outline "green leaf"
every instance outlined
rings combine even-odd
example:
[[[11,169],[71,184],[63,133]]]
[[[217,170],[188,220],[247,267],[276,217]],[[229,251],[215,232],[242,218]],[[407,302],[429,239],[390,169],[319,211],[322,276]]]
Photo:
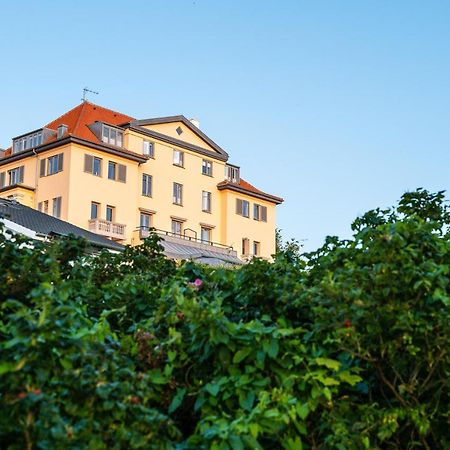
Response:
[[[185,395],[186,391],[186,388],[178,388],[176,394],[173,398],[168,410],[169,414],[173,413],[181,404]]]
[[[316,358],[315,362],[319,365],[324,366],[328,368],[333,370],[337,370],[340,368],[341,364],[340,362],[332,359],[326,358]]]
[[[303,449],[302,442],[301,438],[297,436],[298,437],[293,438],[289,438],[283,441],[282,444],[284,449],[287,450],[301,450]]]
[[[309,412],[309,407],[307,403],[306,403],[302,405],[299,403],[297,403],[296,408],[297,415],[303,420],[308,416]]]
[[[347,371],[345,371],[340,373],[339,372],[338,376],[341,380],[350,384],[350,385],[354,385],[362,381],[362,378],[360,376],[353,374],[352,374]]]
[[[218,393],[220,389],[220,387],[218,384],[212,383],[208,383],[205,387],[205,388],[211,395],[215,397]]]
[[[244,450],[244,444],[242,440],[239,436],[235,435],[231,435],[229,438],[229,443],[232,449],[235,450]]]
[[[235,353],[234,357],[233,358],[233,363],[237,364],[243,360],[251,353],[252,349],[250,348],[244,348]]]

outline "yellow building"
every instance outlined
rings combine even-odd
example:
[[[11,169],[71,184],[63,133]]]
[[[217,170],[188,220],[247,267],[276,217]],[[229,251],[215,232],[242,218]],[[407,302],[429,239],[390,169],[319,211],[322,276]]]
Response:
[[[258,190],[240,177],[240,168],[228,163],[228,154],[200,130],[198,122],[178,116],[139,120],[86,101],[43,127],[14,138],[12,146],[0,156],[0,197],[13,198],[26,205],[124,244],[137,245],[148,233],[148,228],[153,227],[173,242],[180,241],[202,247],[227,248],[232,247],[243,261],[254,256],[269,258],[275,251],[275,208],[283,199]]]

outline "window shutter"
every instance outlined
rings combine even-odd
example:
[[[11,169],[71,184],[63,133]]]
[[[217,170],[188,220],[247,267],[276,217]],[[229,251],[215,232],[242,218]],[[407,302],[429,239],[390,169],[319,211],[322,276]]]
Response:
[[[243,215],[243,209],[242,205],[243,201],[240,199],[236,199],[236,214]]]
[[[253,218],[256,220],[260,220],[259,213],[259,205],[255,204],[254,205]]]
[[[263,206],[261,206],[261,219],[263,222],[267,222],[267,207]]]
[[[84,171],[89,173],[93,173],[93,157],[94,156],[85,154],[84,169]]]
[[[58,157],[59,155],[58,162],[58,171],[62,171],[63,169],[63,160],[64,154],[59,154]]]
[[[20,166],[18,170],[18,178],[17,182],[19,183],[23,183],[24,177],[24,166]]]
[[[46,172],[46,159],[41,159],[40,162],[40,177],[44,177],[46,175],[45,170]]]
[[[126,166],[121,164],[119,164],[118,167],[118,180],[125,183],[126,181]]]
[[[0,188],[6,187],[5,186],[5,174],[6,176],[5,172],[1,172],[0,175]]]

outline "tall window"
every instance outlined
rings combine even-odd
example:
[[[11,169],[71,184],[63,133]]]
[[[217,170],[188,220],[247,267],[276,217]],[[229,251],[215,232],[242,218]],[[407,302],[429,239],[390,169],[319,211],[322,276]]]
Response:
[[[123,145],[123,132],[117,129],[104,124],[103,123],[102,136],[102,141],[105,143],[120,147],[124,146]]]
[[[106,220],[112,222],[114,221],[115,211],[115,207],[108,205],[107,204],[106,211]]]
[[[236,199],[236,214],[241,215],[248,218],[249,217],[249,213],[250,205],[248,201],[240,199]]]
[[[148,231],[151,227],[151,214],[150,214],[142,212],[140,214],[140,228],[145,231]]]
[[[142,179],[142,195],[145,196],[151,197],[152,195],[152,176],[147,174],[143,174]]]
[[[182,205],[183,197],[183,185],[178,183],[173,183],[173,203],[178,205]]]
[[[177,220],[172,219],[172,224],[171,222],[172,233],[176,235],[180,235],[181,237],[182,231],[182,222]]]
[[[150,141],[146,140],[144,140],[143,143],[143,154],[151,158],[154,158],[154,143]]]
[[[117,164],[113,162],[109,161],[108,164],[108,179],[115,180],[116,178],[116,172]]]
[[[230,181],[234,183],[239,183],[240,179],[240,169],[237,167],[226,165],[225,168],[225,178]]]
[[[8,171],[9,177],[9,184],[10,186],[15,184],[22,183],[23,183],[24,175],[24,166],[19,166],[21,167],[15,168],[13,169]]]
[[[60,218],[61,216],[61,202],[62,198],[60,197],[56,197],[58,198],[53,198],[53,208],[52,215],[55,217]]]
[[[4,187],[5,187],[6,181],[6,172],[1,172],[0,175],[0,189]]]
[[[96,176],[101,176],[102,161],[101,158],[95,157],[94,156],[85,154],[84,169],[85,172],[90,173]]]
[[[202,164],[202,174],[210,176],[212,176],[212,162],[208,160],[203,159]]]
[[[99,207],[100,207],[99,203],[95,202],[91,202],[91,219],[98,219]]]
[[[63,170],[63,159],[64,155],[62,152],[61,154],[55,155],[46,159],[42,159],[40,162],[40,176],[42,177],[48,175],[52,175],[59,172]]]
[[[183,152],[178,150],[174,150],[173,153],[173,164],[182,167],[184,167],[184,154]]]
[[[259,256],[260,254],[260,242],[254,241],[253,244],[253,252],[254,256]]]
[[[254,204],[254,212],[253,216],[254,220],[262,221],[267,222],[267,207],[258,204]]]
[[[202,191],[202,211],[205,212],[211,212],[211,193],[206,191]]]
[[[108,179],[109,179],[126,183],[126,169],[127,169],[126,165],[120,164],[114,163],[116,162],[109,161],[108,164]]]
[[[204,243],[209,243],[212,241],[211,236],[211,228],[202,226],[201,229],[201,242]]]

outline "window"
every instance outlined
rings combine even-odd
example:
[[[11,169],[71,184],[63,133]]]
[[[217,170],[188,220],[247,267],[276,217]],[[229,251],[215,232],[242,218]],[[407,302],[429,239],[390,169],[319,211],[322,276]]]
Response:
[[[211,193],[206,191],[202,191],[202,211],[210,213],[211,211]]]
[[[53,210],[52,215],[55,217],[60,218],[61,214],[61,202],[62,198],[60,197],[56,197],[58,198],[53,198]]]
[[[248,218],[249,217],[249,213],[250,205],[248,201],[240,199],[236,199],[236,214],[241,215]]]
[[[181,237],[182,231],[182,222],[177,220],[172,219],[171,227],[172,229],[172,233],[175,235],[180,235]]]
[[[146,140],[144,140],[143,143],[143,154],[151,158],[154,158],[154,143],[150,141]]]
[[[39,202],[38,205],[38,211],[41,212],[42,212],[43,208],[43,202]]]
[[[116,179],[116,175],[117,169],[116,171],[117,165],[117,164],[113,162],[109,161],[108,166],[108,179],[114,180]]]
[[[101,176],[102,160],[101,158],[95,157],[94,156],[85,154],[84,169],[85,172],[90,173],[96,176]]]
[[[237,167],[226,165],[225,168],[225,178],[230,181],[234,183],[239,183],[240,179],[240,169]]]
[[[116,162],[109,161],[108,164],[108,179],[109,179],[126,183],[126,169],[127,169],[125,165],[114,163]]]
[[[147,174],[143,174],[142,179],[142,195],[145,196],[151,197],[152,195],[152,176]]]
[[[102,141],[105,143],[116,146],[121,147],[123,146],[123,132],[118,129],[111,127],[107,125],[103,124],[102,129]]]
[[[174,150],[173,153],[173,164],[182,167],[184,167],[184,154],[183,152],[178,150]]]
[[[98,219],[98,215],[100,204],[96,202],[91,202],[91,216],[90,214],[91,219]]]
[[[178,205],[182,205],[183,195],[183,185],[182,185],[178,183],[173,183],[173,203]]]
[[[202,226],[201,229],[201,242],[204,243],[211,243],[212,239],[211,238],[211,228]]]
[[[107,204],[106,211],[106,220],[110,222],[112,222],[114,221],[115,211],[115,207],[108,205]]]
[[[43,203],[43,212],[46,214],[48,214],[48,210],[49,202],[50,201],[46,200]]]
[[[267,207],[258,204],[254,204],[254,220],[262,221],[267,222]]]
[[[249,253],[249,246],[250,242],[248,238],[243,238],[242,241],[242,255],[247,256]]]
[[[151,214],[141,212],[140,215],[140,228],[145,231],[148,231],[151,227]]]
[[[14,140],[13,143],[13,153],[15,153],[24,150],[30,149],[39,146],[43,143],[43,134],[42,130],[31,134]]]
[[[253,252],[254,256],[259,256],[260,254],[260,242],[254,241],[253,244]]]
[[[8,171],[9,179],[9,184],[10,186],[16,184],[23,183],[24,175],[24,166],[19,166],[21,167],[15,168],[13,169]]]
[[[6,172],[1,172],[0,175],[0,189],[4,187],[5,187],[6,181]]]
[[[212,162],[208,160],[204,160],[203,158],[202,165],[202,174],[210,176],[212,176]]]
[[[62,154],[55,155],[46,159],[40,159],[40,177],[48,175],[52,175],[59,172],[63,170],[63,160],[64,154],[60,153]]]

